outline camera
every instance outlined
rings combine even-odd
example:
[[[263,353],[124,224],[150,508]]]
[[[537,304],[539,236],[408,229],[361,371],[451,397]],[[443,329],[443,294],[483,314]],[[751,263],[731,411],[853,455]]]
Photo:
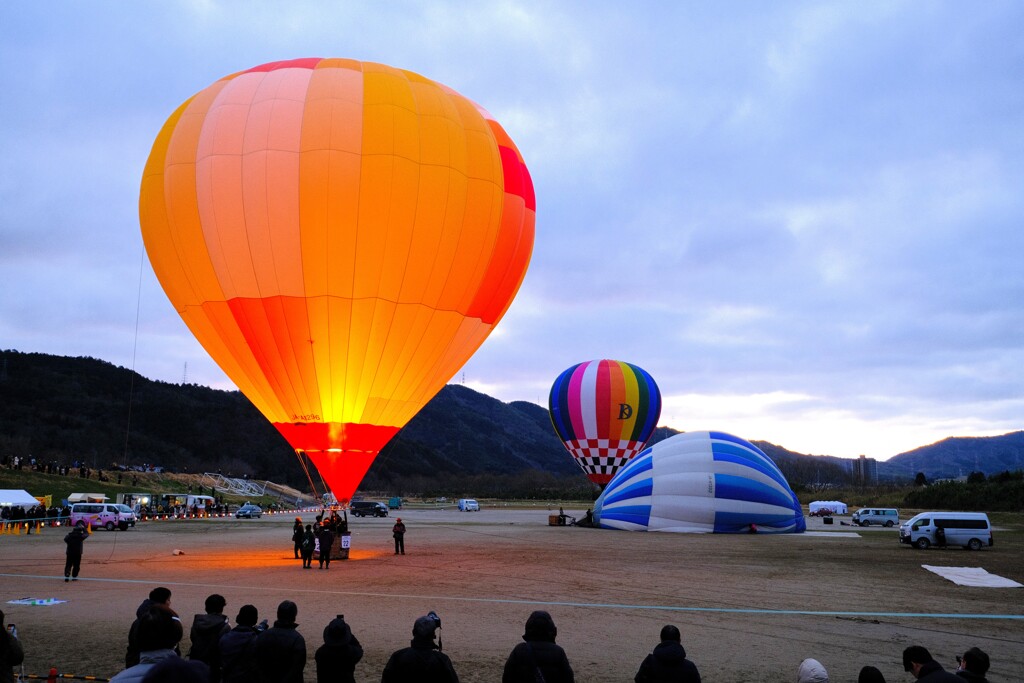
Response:
[[[269,627],[268,620],[264,619],[256,625],[255,629],[259,632],[266,631]]]
[[[17,630],[16,625],[12,623],[12,624],[7,625],[7,630],[10,635],[16,638],[17,638]]]
[[[439,616],[434,611],[430,611],[426,616],[431,619],[436,623],[437,628],[441,628],[441,620]]]

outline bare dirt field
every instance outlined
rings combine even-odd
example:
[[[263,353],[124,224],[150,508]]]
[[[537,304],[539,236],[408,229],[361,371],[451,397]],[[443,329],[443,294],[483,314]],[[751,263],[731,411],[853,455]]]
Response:
[[[335,561],[329,571],[305,570],[291,557],[290,516],[145,523],[124,532],[95,531],[87,540],[81,580],[66,585],[62,577],[65,529],[51,528],[36,536],[0,535],[0,606],[17,627],[26,650],[25,673],[44,674],[53,666],[63,673],[109,677],[122,668],[127,633],[137,607],[153,586],[166,585],[187,632],[181,651],[188,653],[188,628],[209,593],[224,594],[231,622],[242,604],[252,603],[272,622],[277,604],[287,598],[299,604],[298,626],[308,645],[305,681],[316,681],[313,656],[328,620],[342,612],[366,650],[356,680],[378,681],[389,653],[408,644],[414,618],[434,609],[441,617],[443,646],[463,681],[499,682],[505,658],[520,638],[527,615],[536,608],[550,611],[559,629],[558,636],[581,682],[630,681],[665,623],[679,625],[686,649],[707,682],[790,682],[804,657],[822,660],[834,681],[855,681],[862,665],[878,666],[890,682],[913,680],[901,667],[901,651],[910,644],[923,644],[947,668],[955,667],[955,655],[977,645],[992,656],[991,681],[1024,681],[1024,589],[963,588],[921,568],[922,564],[980,567],[1024,584],[1024,532],[996,532],[996,547],[978,552],[950,549],[914,550],[898,544],[896,530],[824,527],[818,519],[809,520],[810,534],[737,536],[640,533],[549,526],[546,510],[487,509],[473,514],[446,510],[405,510],[407,556],[394,556],[390,532],[393,519],[351,519],[352,551],[349,561]],[[8,601],[27,597],[67,600],[54,606],[12,605]]]

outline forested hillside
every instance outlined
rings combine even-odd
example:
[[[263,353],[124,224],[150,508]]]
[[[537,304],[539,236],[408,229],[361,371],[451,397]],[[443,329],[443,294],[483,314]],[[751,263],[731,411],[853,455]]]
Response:
[[[242,394],[194,385],[156,382],[101,360],[7,351],[0,352],[0,457],[31,457],[64,465],[79,461],[96,470],[121,465],[155,464],[187,472],[217,471],[275,481],[308,490],[307,474],[286,442]],[[547,410],[529,402],[505,403],[462,386],[449,384],[382,451],[364,481],[363,490],[486,496],[546,497],[550,494],[585,499],[596,492],[563,448],[551,426]],[[1024,431],[985,439],[949,439],[879,463],[880,474],[890,471],[907,480],[922,472],[931,480],[957,467],[991,474],[1020,467],[1024,445]],[[851,483],[839,457],[799,455],[773,443],[755,441],[779,466],[794,488]],[[656,430],[652,444],[678,432],[662,426]]]

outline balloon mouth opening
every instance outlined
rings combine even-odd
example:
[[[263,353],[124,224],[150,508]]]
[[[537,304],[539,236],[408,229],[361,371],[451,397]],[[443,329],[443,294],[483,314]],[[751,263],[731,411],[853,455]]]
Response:
[[[315,454],[376,453],[399,431],[399,427],[352,423],[329,422],[317,423],[281,423],[275,422],[274,425],[297,453]]]

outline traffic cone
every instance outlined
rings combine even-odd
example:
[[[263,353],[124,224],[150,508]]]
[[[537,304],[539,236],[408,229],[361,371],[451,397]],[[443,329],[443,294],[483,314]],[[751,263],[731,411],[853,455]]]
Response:
[[[37,535],[41,534],[41,530],[43,525],[42,522],[36,522],[36,531]]]
[[[87,534],[90,535],[93,533],[92,526],[91,522],[89,522],[87,526]]]
[[[22,524],[19,523],[17,526],[17,535],[21,535],[22,533]]]

